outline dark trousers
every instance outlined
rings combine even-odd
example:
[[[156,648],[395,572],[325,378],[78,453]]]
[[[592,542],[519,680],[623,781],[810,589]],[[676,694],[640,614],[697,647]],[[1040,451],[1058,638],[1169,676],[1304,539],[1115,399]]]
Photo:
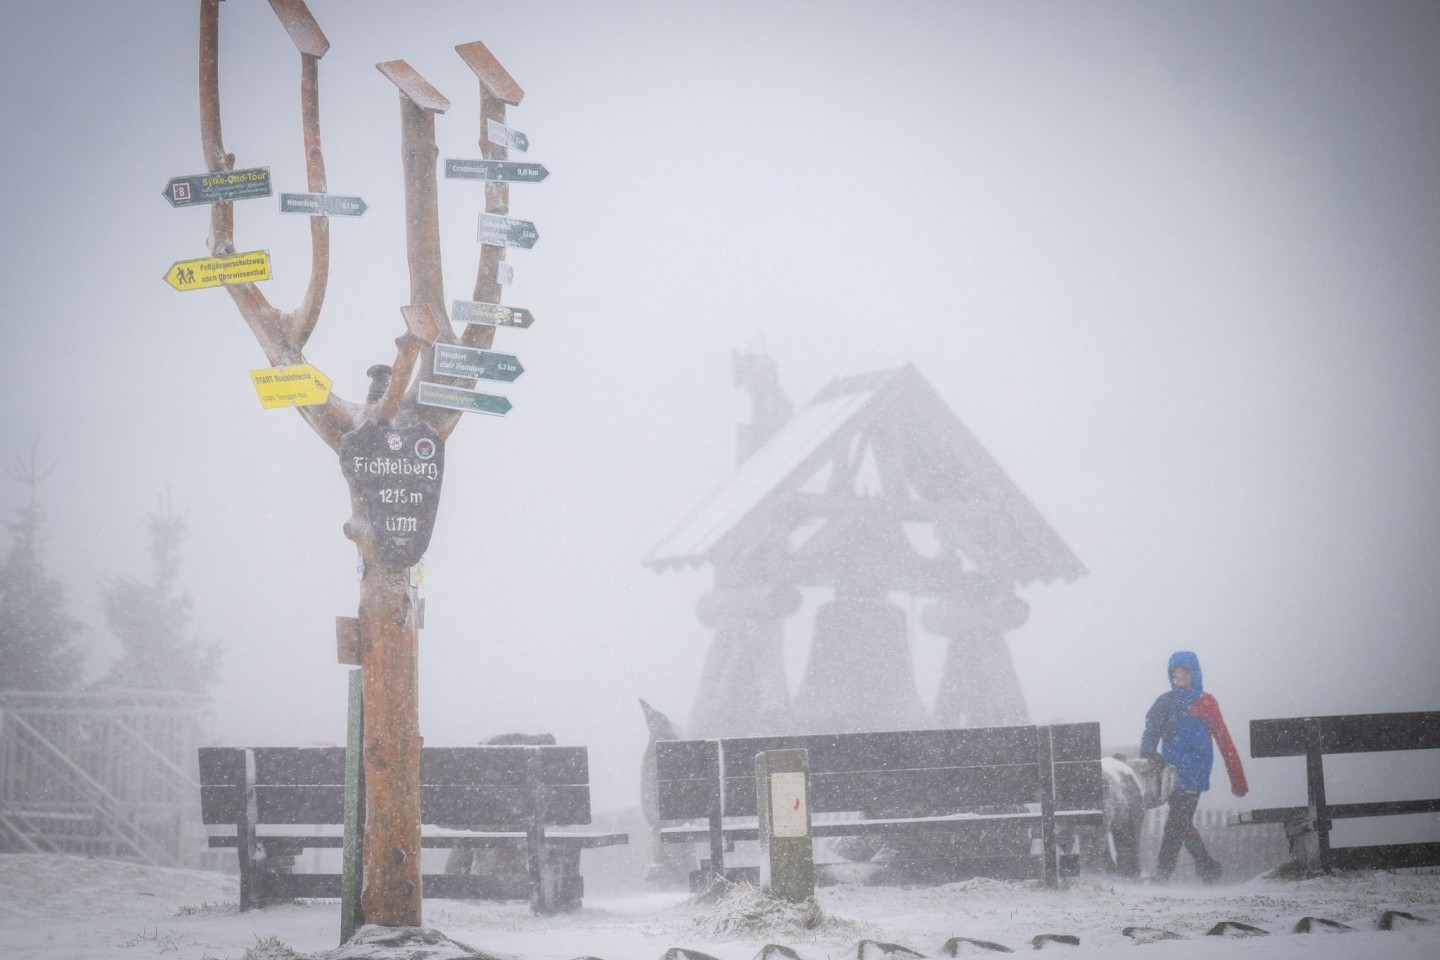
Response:
[[[1174,790],[1170,795],[1155,877],[1160,880],[1167,880],[1174,871],[1182,845],[1192,857],[1202,878],[1206,878],[1217,864],[1208,852],[1198,832],[1193,826],[1193,818],[1200,796],[1199,791]]]

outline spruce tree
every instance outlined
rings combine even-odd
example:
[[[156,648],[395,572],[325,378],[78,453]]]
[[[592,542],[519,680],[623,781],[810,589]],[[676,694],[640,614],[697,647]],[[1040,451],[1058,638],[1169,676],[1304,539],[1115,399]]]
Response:
[[[146,525],[150,543],[151,577],[149,581],[124,576],[112,578],[103,589],[102,605],[109,628],[121,642],[121,653],[98,686],[158,690],[202,694],[218,674],[219,652],[216,644],[205,643],[191,626],[192,606],[190,595],[176,591],[181,546],[189,531],[185,519],[172,513],[167,496],[157,513],[148,518]]]
[[[70,689],[78,685],[86,651],[77,639],[82,625],[64,611],[64,584],[47,573],[43,560],[42,512],[38,501],[38,486],[54,467],[54,463],[42,470],[37,464],[37,445],[32,447],[28,462],[18,457],[5,471],[28,488],[26,501],[5,524],[10,534],[10,545],[0,565],[0,690],[51,691]]]

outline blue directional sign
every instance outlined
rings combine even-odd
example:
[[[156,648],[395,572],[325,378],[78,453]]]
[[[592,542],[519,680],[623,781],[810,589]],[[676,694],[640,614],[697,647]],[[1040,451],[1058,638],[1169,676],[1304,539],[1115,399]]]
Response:
[[[526,249],[532,248],[538,239],[538,232],[533,222],[505,217],[488,213],[481,213],[479,217],[479,226],[478,235],[481,243],[494,245],[519,247]]]

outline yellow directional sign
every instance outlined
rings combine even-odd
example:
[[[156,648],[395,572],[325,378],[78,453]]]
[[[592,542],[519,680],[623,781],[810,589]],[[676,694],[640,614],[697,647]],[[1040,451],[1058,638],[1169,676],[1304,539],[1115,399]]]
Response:
[[[250,371],[253,382],[264,409],[321,404],[326,403],[331,387],[331,380],[311,364],[260,369]]]
[[[261,250],[216,257],[174,262],[163,278],[175,289],[183,291],[271,279],[269,252]]]

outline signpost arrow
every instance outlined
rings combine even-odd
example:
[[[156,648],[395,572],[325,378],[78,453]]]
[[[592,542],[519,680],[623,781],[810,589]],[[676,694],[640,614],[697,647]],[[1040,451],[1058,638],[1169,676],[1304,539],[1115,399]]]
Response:
[[[271,279],[269,252],[262,250],[216,257],[174,262],[163,278],[172,286],[181,291],[209,288],[225,285],[251,282]]]
[[[455,322],[524,328],[531,327],[535,318],[529,309],[484,302],[454,300],[452,304],[452,318]]]
[[[173,207],[181,207],[271,196],[270,172],[268,167],[251,168],[175,177],[168,181],[163,194]]]
[[[528,138],[524,133],[510,128],[494,119],[486,118],[485,122],[487,141],[508,149],[515,149],[522,153],[527,152],[529,143]]]
[[[481,243],[504,246],[513,246],[527,249],[532,248],[538,239],[538,233],[533,222],[500,216],[495,214],[481,213],[479,217],[479,239]]]
[[[323,216],[336,215],[357,217],[363,215],[368,206],[361,197],[310,193],[281,193],[280,195],[280,212]]]
[[[460,179],[536,183],[543,181],[548,175],[548,171],[542,164],[509,161],[445,158],[445,177],[451,179]]]
[[[436,343],[433,356],[435,373],[471,379],[483,379],[510,383],[517,379],[525,370],[516,356],[491,352],[463,346]]]
[[[331,380],[311,364],[251,370],[250,374],[264,409],[321,404],[326,403],[331,387]]]
[[[445,408],[468,412],[474,412],[498,416],[505,416],[513,406],[507,398],[420,380],[419,385],[418,400],[420,404]]]

